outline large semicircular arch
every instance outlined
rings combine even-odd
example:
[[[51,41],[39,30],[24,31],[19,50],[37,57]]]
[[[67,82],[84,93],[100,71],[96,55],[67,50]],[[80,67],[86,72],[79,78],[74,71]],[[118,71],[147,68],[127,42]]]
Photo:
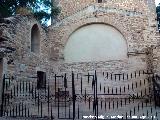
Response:
[[[82,26],[81,26],[73,31],[72,34],[69,35],[66,45],[64,49],[64,54],[65,62],[86,62],[99,61],[118,60],[123,60],[126,58],[127,58],[128,47],[127,46],[127,42],[123,34],[117,29],[113,26],[108,24],[100,23],[90,23]],[[97,32],[101,37],[102,41],[96,40],[93,38],[96,37],[93,33],[92,35],[89,33],[91,30],[92,34],[94,30],[96,32],[97,27],[98,28],[100,28]],[[86,29],[90,30],[87,32],[90,34],[88,40],[83,41],[78,40],[79,38],[86,39],[84,38],[89,36],[83,34],[88,31],[85,31],[85,29],[88,30]],[[112,35],[108,35],[111,34],[113,34],[113,41],[112,39]],[[78,39],[75,41],[73,41],[73,39]],[[115,47],[117,47],[115,50],[114,45],[115,43]],[[108,32],[110,34],[106,34],[105,33],[105,32],[107,33]],[[117,39],[119,39],[119,41],[115,40]],[[78,49],[79,49],[79,51],[75,51]],[[77,38],[74,37],[77,35]],[[103,30],[107,30],[104,32]],[[104,40],[107,39],[108,41]],[[103,46],[103,41],[104,43],[104,45]],[[78,43],[75,42],[78,41]],[[118,46],[118,44],[119,45],[119,49]],[[99,53],[97,52],[98,50],[99,52]],[[92,29],[89,28],[91,27]],[[80,45],[83,44],[82,46]],[[105,45],[106,45],[106,47],[104,46]],[[94,55],[95,52],[95,57]],[[72,40],[72,44],[71,42]],[[108,49],[108,53],[107,51]],[[104,50],[104,54],[103,52]],[[112,52],[113,50],[113,54]]]

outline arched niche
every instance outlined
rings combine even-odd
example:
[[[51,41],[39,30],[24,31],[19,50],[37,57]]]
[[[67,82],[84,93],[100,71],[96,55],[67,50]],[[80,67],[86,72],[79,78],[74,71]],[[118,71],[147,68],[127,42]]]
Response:
[[[38,53],[40,52],[40,32],[37,24],[33,25],[33,26],[31,30],[31,52]]]
[[[66,45],[64,49],[64,56],[65,62],[71,63],[74,62],[85,62],[102,61],[119,60],[123,60],[127,58],[127,44],[125,39],[121,33],[115,28],[111,26],[106,24],[102,24],[98,23],[99,24],[92,24],[84,26],[78,29],[71,34]]]

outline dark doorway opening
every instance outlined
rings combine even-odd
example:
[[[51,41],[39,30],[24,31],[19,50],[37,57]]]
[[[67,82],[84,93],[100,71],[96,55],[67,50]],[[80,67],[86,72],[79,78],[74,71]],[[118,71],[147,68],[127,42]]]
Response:
[[[98,3],[102,3],[102,0],[98,0]]]
[[[46,73],[42,71],[37,71],[37,89],[45,89],[46,87]]]

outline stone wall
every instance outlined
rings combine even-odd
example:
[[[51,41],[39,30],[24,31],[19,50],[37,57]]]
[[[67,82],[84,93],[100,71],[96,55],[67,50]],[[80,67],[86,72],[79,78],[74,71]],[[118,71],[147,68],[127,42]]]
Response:
[[[81,69],[88,70],[87,68],[91,68],[89,69],[92,70],[94,69],[89,66],[102,66],[98,68],[109,70],[108,68],[122,69],[133,70],[132,68],[137,69],[139,69],[139,65],[145,65],[140,69],[145,69],[147,68],[146,61],[146,49],[147,47],[152,45],[156,45],[158,40],[155,36],[156,30],[156,24],[155,19],[153,22],[149,21],[154,19],[154,16],[149,19],[147,13],[143,7],[144,12],[139,10],[136,12],[131,10],[125,10],[125,8],[122,9],[118,8],[112,9],[114,8],[114,4],[110,7],[103,6],[105,4],[95,4],[90,6],[89,6],[73,15],[66,18],[54,25],[49,27],[49,33],[48,33],[50,44],[51,51],[50,54],[50,60],[57,66],[57,70],[61,70],[58,66],[63,69],[66,68],[71,70],[78,69],[78,67],[81,72]],[[96,62],[92,63],[80,63],[66,64],[64,61],[64,49],[66,45],[71,34],[81,27],[91,24],[96,24],[94,23],[98,23],[110,25],[119,30],[126,40],[127,44],[128,50],[127,52],[129,56],[126,61],[114,61],[119,64],[112,65],[113,61]],[[54,53],[55,50],[58,53]],[[61,67],[61,66],[65,66],[66,67]],[[121,67],[121,66],[125,66],[126,67]],[[103,64],[106,63],[108,64]],[[140,64],[143,63],[145,64]]]
[[[48,54],[47,54],[49,50],[47,49],[48,47],[48,40],[46,34],[46,32],[34,18],[30,15],[26,16],[22,16],[18,15],[18,16],[7,18],[4,19],[4,21],[9,21],[7,22],[2,22],[1,25],[2,26],[1,29],[4,29],[3,33],[6,37],[9,42],[6,44],[12,44],[9,46],[11,46],[16,50],[9,54],[8,53],[5,57],[7,62],[7,69],[6,74],[10,75],[8,76],[20,77],[22,77],[21,76],[30,78],[32,77],[36,77],[36,71],[39,70],[46,71],[47,64],[48,60]],[[31,30],[33,26],[33,25],[37,24],[39,28],[40,34],[40,53],[38,54],[31,52]]]
[[[156,36],[156,22],[154,21],[151,22],[150,20],[154,20],[155,15],[149,18],[148,13],[156,14],[147,7],[147,1],[138,1],[143,3],[142,4],[138,4],[137,1],[134,2],[130,0],[131,1],[118,2],[118,0],[114,0],[110,1],[106,1],[105,4],[93,4],[88,6],[88,4],[94,1],[84,1],[85,5],[87,5],[84,10],[79,11],[72,15],[51,26],[45,31],[37,22],[32,16],[21,16],[19,15],[15,17],[6,18],[5,21],[1,23],[1,31],[4,32],[0,35],[6,38],[9,42],[6,45],[11,46],[16,49],[12,54],[8,54],[8,57],[4,57],[8,63],[7,67],[9,75],[17,76],[36,77],[36,71],[39,70],[46,71],[48,78],[52,78],[53,73],[58,72],[68,72],[72,71],[83,72],[96,70],[101,71],[117,71],[117,73],[123,71],[123,72],[140,70],[144,70],[148,69],[147,62],[146,48],[150,46],[156,46],[158,43],[159,37]],[[71,34],[78,29],[89,24],[96,24],[94,23],[106,24],[112,26],[118,30],[124,37],[127,43],[127,59],[121,60],[94,62],[66,63],[65,64],[64,57],[64,49],[66,45]],[[30,51],[31,33],[31,29],[34,24],[38,24],[40,31],[40,39],[41,47],[40,54],[35,54]],[[133,9],[136,5],[136,2],[138,5],[142,5],[143,7],[138,6],[137,10]],[[132,7],[128,6],[132,3]],[[71,2],[67,2],[68,5]],[[143,8],[143,11],[139,10]]]
[[[117,74],[123,74],[128,75],[131,77],[130,73],[143,74],[141,77],[136,76],[132,79],[125,78],[128,80],[111,81],[109,78],[105,83],[103,77],[98,78],[99,82],[101,82],[103,87],[111,87],[115,91],[120,88],[125,86],[127,89],[128,85],[135,87],[135,91],[131,90],[126,91],[131,94],[140,94],[143,89],[144,92],[147,88],[147,93],[150,93],[149,89],[151,86],[149,82],[145,84],[146,80],[151,76],[146,75],[145,72],[152,69],[159,74],[159,68],[160,52],[158,47],[152,50],[147,48],[151,48],[154,46],[158,46],[160,38],[156,31],[156,26],[155,15],[152,4],[149,8],[148,4],[149,0],[108,0],[104,1],[104,4],[98,4],[94,1],[88,0],[78,1],[82,3],[79,4],[75,1],[60,0],[60,4],[66,8],[62,10],[62,14],[60,17],[68,16],[63,19],[55,24],[48,27],[45,31],[36,20],[30,15],[26,16],[22,16],[18,15],[14,17],[6,18],[0,23],[1,28],[0,29],[0,37],[7,40],[7,44],[6,42],[5,45],[14,48],[13,52],[0,57],[4,59],[5,69],[5,73],[9,76],[13,76],[16,81],[13,81],[14,85],[18,84],[17,80],[18,81],[24,81],[35,82],[34,87],[36,91],[37,71],[43,71],[47,73],[47,85],[48,83],[52,92],[54,91],[56,86],[64,86],[63,79],[58,80],[57,85],[54,82],[55,78],[55,72],[58,75],[64,75],[64,73],[67,73],[67,77],[69,84],[67,90],[71,92],[72,89],[71,84],[71,71],[75,71],[74,72],[76,76],[76,73],[81,73],[84,75],[89,72],[93,74],[96,69],[98,75],[107,72],[114,75]],[[70,35],[80,28],[91,24],[104,24],[109,25],[113,27],[119,31],[123,36],[126,41],[127,45],[127,58],[123,60],[97,61],[85,62],[80,62],[66,63],[64,60],[64,49],[69,39]],[[40,32],[40,53],[38,54],[31,52],[31,30],[34,24],[37,24],[39,28]],[[75,83],[77,93],[80,92],[80,84],[77,79]],[[86,88],[87,92],[91,90],[92,87],[87,87],[87,77],[85,83],[83,80],[83,84]],[[27,101],[23,95],[24,102],[25,100],[32,106],[32,102]],[[33,115],[36,114],[34,107],[33,109]],[[143,79],[145,85],[141,84]],[[136,87],[137,82],[140,86]],[[20,100],[18,97],[16,99]],[[13,89],[13,86],[10,87]]]
[[[80,11],[81,11],[87,7],[94,4],[95,6],[95,4],[100,5],[100,4],[105,7],[107,8],[122,9],[127,11],[128,10],[138,12],[142,12],[143,14],[147,14],[148,12],[149,5],[152,4],[153,7],[154,2],[155,4],[154,0],[150,1],[151,0],[102,0],[102,3],[98,3],[98,0],[69,0],[71,1],[65,0],[60,0],[59,2],[58,0],[59,6],[60,7],[62,11],[60,17],[62,19],[68,16],[70,16]]]
[[[11,55],[10,53],[7,58],[9,74],[16,76],[36,77],[36,71],[39,70],[46,71],[50,79],[51,74],[55,72],[66,72],[75,71],[79,72],[92,71],[96,69],[99,71],[115,71],[113,70],[122,71],[133,71],[141,69],[147,69],[146,50],[147,46],[156,45],[159,38],[155,36],[156,30],[156,23],[154,20],[154,16],[149,18],[148,13],[156,14],[150,10],[154,10],[148,7],[148,2],[142,0],[138,2],[143,4],[138,4],[137,1],[133,2],[132,0],[128,1],[120,1],[116,0],[108,1],[104,1],[104,3],[98,4],[97,3],[93,4],[96,1],[87,1],[85,0],[84,3],[87,7],[64,19],[54,25],[50,26],[46,31],[42,28],[32,16],[18,16],[9,18],[5,18],[8,23],[3,23],[3,27],[1,28],[5,37],[12,42],[6,43],[16,49]],[[78,29],[89,24],[96,24],[94,23],[106,24],[112,26],[118,30],[124,37],[127,43],[127,59],[119,61],[119,60],[110,61],[92,62],[71,63],[69,64],[64,62],[64,49],[66,45],[71,34]],[[38,24],[40,31],[40,37],[41,47],[40,54],[35,54],[30,51],[31,29],[34,24]],[[66,1],[64,1],[60,1],[62,5]],[[128,7],[132,4],[132,7]],[[135,5],[137,8],[135,10]],[[65,3],[69,4],[70,2]],[[78,7],[75,8],[78,10]],[[137,6],[137,4],[141,6]],[[143,11],[141,10],[143,7]]]

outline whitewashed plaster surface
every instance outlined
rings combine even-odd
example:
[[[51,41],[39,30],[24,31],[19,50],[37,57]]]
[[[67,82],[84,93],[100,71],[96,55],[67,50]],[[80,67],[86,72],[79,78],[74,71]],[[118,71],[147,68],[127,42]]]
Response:
[[[80,28],[71,34],[67,43],[64,50],[64,54],[65,62],[70,62],[68,63],[77,62],[84,62],[99,61],[118,60],[122,60],[127,58],[127,44],[125,39],[121,33],[118,30],[111,26],[103,24],[92,24]]]

